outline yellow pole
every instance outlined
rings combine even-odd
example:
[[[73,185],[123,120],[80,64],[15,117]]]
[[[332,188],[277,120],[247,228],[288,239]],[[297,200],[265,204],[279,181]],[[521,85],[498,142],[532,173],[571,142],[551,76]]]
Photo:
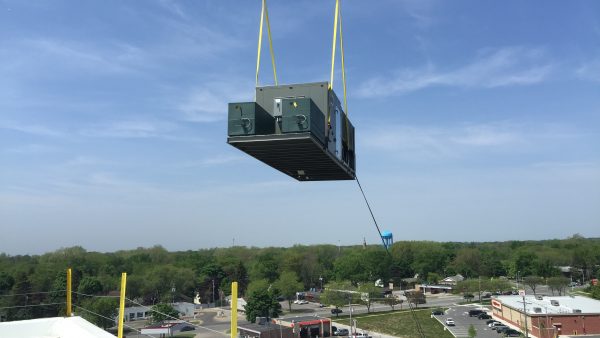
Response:
[[[118,338],[123,338],[123,328],[124,316],[126,288],[126,279],[127,275],[124,271],[122,274],[121,286],[120,291],[120,301],[119,312],[118,333]]]
[[[231,329],[230,331],[231,333],[230,337],[233,338],[237,338],[237,311],[238,289],[238,283],[236,282],[232,282],[231,287]]]
[[[72,272],[71,268],[67,268],[67,275],[66,296],[66,316],[69,317],[72,315]]]

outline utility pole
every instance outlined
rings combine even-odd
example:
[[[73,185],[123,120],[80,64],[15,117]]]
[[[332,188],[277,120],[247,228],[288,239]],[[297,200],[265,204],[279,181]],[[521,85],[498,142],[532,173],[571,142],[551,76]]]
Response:
[[[212,283],[212,298],[213,306],[215,306],[215,282],[213,278]]]
[[[353,294],[349,293],[349,303],[350,321],[350,335],[354,334],[353,333],[353,329],[352,314],[352,295]]]
[[[481,278],[479,275],[478,282],[478,286],[479,284],[478,290],[479,300],[480,306],[481,304]]]
[[[522,294],[523,304],[524,323],[525,331],[525,337],[527,338],[528,336],[528,329],[527,316],[526,305],[525,294],[525,290],[523,289],[524,290],[520,290],[521,296]]]

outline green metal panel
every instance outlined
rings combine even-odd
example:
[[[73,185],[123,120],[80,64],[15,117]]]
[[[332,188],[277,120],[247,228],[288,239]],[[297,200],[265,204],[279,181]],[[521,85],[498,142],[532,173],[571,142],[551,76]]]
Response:
[[[259,105],[255,102],[244,102],[240,103],[229,103],[228,114],[228,135],[231,136],[254,135],[265,135],[274,133],[275,125],[275,119]]]
[[[295,84],[286,85],[272,86],[256,87],[256,102],[260,105],[272,115],[275,116],[274,105],[274,100],[277,98],[311,98],[321,112],[325,115],[327,114],[328,104],[328,82],[319,82],[315,83]]]
[[[282,99],[282,133],[290,133],[309,132],[316,136],[323,144],[325,141],[325,132],[324,128],[325,124],[325,116],[318,108],[311,98],[297,98],[293,99]]]

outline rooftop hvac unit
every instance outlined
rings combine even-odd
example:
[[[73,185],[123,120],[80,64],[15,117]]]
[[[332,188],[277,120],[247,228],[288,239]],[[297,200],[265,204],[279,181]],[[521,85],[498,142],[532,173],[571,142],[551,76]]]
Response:
[[[539,300],[543,300],[543,296],[541,295],[539,295],[535,297],[537,298],[535,299]]]
[[[342,104],[327,82],[300,84],[256,87],[256,102],[230,103],[228,115],[229,128],[227,142],[238,149],[274,168],[300,181],[341,180],[355,180],[356,159],[355,154],[355,129],[342,108]]]
[[[533,309],[534,313],[541,313],[542,311],[541,307],[534,307]]]
[[[559,302],[556,300],[552,300],[550,301],[551,305],[555,306],[559,306]]]
[[[582,313],[582,310],[580,309],[573,309],[573,313]]]

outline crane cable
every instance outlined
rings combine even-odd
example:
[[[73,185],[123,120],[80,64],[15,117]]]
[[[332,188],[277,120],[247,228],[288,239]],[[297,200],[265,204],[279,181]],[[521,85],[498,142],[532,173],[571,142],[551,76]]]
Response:
[[[271,57],[275,85],[277,86],[278,84],[275,60],[273,49],[271,29],[270,28],[270,24],[266,0],[262,0],[262,4],[260,20],[259,37],[258,42],[258,46],[256,66],[256,78],[255,76],[256,84],[257,88],[259,84],[259,74],[261,54],[262,43],[263,29],[265,18],[266,20],[267,30],[268,36],[270,53]]]

